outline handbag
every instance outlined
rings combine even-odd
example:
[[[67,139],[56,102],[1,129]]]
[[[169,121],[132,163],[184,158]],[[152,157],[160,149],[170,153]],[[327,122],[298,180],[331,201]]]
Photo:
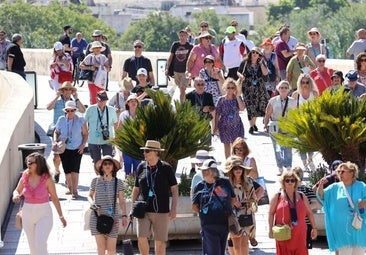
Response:
[[[123,254],[126,255],[133,255],[133,247],[131,239],[126,239],[126,236],[129,228],[131,225],[131,231],[133,228],[133,221],[131,220],[128,225],[124,234],[124,236],[122,242]]]
[[[66,148],[66,142],[63,140],[61,140],[57,142],[55,146],[52,147],[52,152],[53,150],[54,154],[60,154],[64,153],[64,152]]]
[[[360,230],[362,227],[363,219],[355,209],[354,203],[353,202],[349,195],[349,194],[343,182],[342,181],[342,186],[345,192],[345,194],[347,197],[349,204],[354,211],[354,214],[352,222],[352,228],[353,226],[356,230]]]
[[[56,129],[56,126],[52,123],[51,123],[48,128],[46,135],[52,137],[53,137],[55,129]]]
[[[273,237],[278,241],[285,241],[291,239],[291,228],[289,225],[285,224],[282,225],[278,224],[279,225],[274,225],[272,228]]]
[[[108,234],[112,231],[114,223],[114,220],[112,216],[103,214],[102,215],[98,215],[97,211],[97,207],[93,208],[97,221],[96,228],[99,233],[104,234]],[[117,191],[117,177],[115,177],[114,193],[113,212],[115,211],[116,203]]]
[[[245,227],[254,225],[253,224],[253,218],[252,214],[241,214],[243,215],[239,215],[238,220],[240,227]]]
[[[93,209],[89,208],[84,212],[84,231],[89,230],[90,230],[90,221],[92,210]]]
[[[131,211],[132,216],[140,219],[144,218],[145,214],[146,206],[147,206],[147,202],[145,201],[135,201],[133,204],[132,209],[132,213]]]
[[[85,80],[92,81],[93,77],[93,71],[91,70],[81,70],[79,74],[79,80]]]

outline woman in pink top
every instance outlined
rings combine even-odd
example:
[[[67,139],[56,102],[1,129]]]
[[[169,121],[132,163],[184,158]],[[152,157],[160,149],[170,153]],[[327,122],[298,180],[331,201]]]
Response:
[[[23,227],[28,240],[31,255],[44,255],[48,254],[47,247],[47,240],[53,225],[53,219],[52,210],[48,201],[51,199],[55,207],[64,228],[67,224],[65,219],[63,216],[61,206],[56,191],[55,185],[51,176],[44,156],[37,152],[35,152],[26,157],[26,163],[28,167],[24,172],[16,188],[13,192],[13,202],[17,203],[20,202],[22,197],[24,197],[24,204],[22,210]]]
[[[218,51],[214,44],[211,44],[211,39],[215,38],[212,35],[205,31],[200,34],[197,38],[198,40],[199,38],[199,44],[194,46],[190,53],[190,54],[187,61],[186,72],[186,76],[191,78],[193,79],[199,76],[199,73],[202,68],[204,68],[204,58],[208,55],[212,55],[215,59],[215,61],[218,61],[221,69],[225,69],[224,68],[221,58],[219,56]]]
[[[325,55],[321,54],[320,54],[316,56],[316,62],[317,68],[310,72],[311,77],[315,82],[319,92],[320,96],[324,90],[331,86],[332,80],[331,82],[331,77],[333,73],[333,69],[325,67],[326,57]]]

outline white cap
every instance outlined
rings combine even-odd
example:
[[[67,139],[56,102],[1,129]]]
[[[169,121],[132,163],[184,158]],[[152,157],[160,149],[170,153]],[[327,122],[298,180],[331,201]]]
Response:
[[[61,42],[57,41],[59,42],[55,42],[54,45],[54,50],[57,51],[63,50],[63,46]]]
[[[137,75],[143,74],[143,75],[147,76],[147,70],[144,68],[139,68],[137,71]]]

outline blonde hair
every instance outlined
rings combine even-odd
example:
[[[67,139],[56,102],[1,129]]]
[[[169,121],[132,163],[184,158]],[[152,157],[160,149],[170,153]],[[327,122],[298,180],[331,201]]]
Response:
[[[284,171],[280,177],[279,180],[281,187],[282,190],[285,190],[285,179],[289,178],[290,177],[294,177],[295,181],[296,180],[294,189],[297,190],[298,186],[299,186],[301,181],[300,179],[294,170],[289,170],[291,171]]]
[[[129,77],[125,77],[124,79],[119,82],[120,91],[130,91],[132,90],[134,86],[133,85],[132,79]]]
[[[309,81],[310,91],[312,91],[318,93],[318,89],[317,86],[316,86],[314,81],[309,74],[305,74],[303,73],[298,77],[297,84],[297,91],[300,95],[302,93],[302,89],[301,84],[302,79],[307,79]]]
[[[239,146],[243,148],[244,150],[243,155],[244,153],[244,157],[246,157],[250,152],[249,148],[247,144],[244,139],[245,138],[239,137],[237,137],[232,144],[231,149],[231,153],[232,155],[236,155],[234,150],[236,146]]]
[[[353,177],[354,181],[358,176],[359,172],[358,166],[356,164],[349,161],[348,161],[344,163],[342,163],[337,167],[336,172],[342,168],[340,167],[344,167],[348,170],[353,172]]]

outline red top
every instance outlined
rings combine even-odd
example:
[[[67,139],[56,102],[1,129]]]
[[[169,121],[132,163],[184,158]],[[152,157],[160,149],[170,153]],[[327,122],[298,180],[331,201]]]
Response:
[[[36,187],[32,187],[29,183],[29,173],[25,171],[22,175],[21,180],[24,186],[23,191],[24,201],[25,203],[34,204],[39,204],[49,202],[49,193],[46,184],[47,180],[50,176],[46,174],[43,174],[39,182]]]

